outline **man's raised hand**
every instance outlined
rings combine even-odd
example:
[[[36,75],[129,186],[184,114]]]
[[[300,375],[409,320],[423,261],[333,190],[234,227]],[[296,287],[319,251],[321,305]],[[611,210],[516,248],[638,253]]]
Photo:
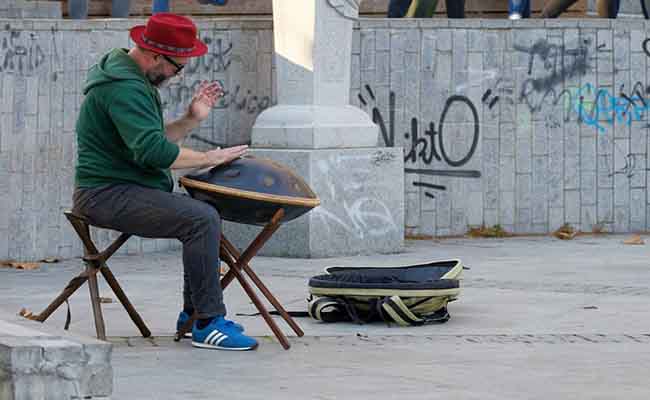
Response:
[[[189,117],[200,122],[207,118],[211,110],[223,95],[223,89],[217,80],[212,82],[203,81],[199,86],[194,94],[188,109],[188,113]]]

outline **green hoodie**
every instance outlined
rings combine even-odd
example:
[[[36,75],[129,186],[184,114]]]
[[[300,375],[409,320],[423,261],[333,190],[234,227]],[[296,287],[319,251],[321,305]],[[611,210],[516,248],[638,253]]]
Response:
[[[180,148],[166,139],[160,99],[157,89],[152,86],[139,67],[124,49],[115,49],[102,57],[99,63],[90,68],[84,90],[85,98],[82,104],[76,126],[78,151],[75,179],[76,188],[90,188],[113,183],[133,183],[166,191],[173,191],[173,183],[169,168],[178,156]]]

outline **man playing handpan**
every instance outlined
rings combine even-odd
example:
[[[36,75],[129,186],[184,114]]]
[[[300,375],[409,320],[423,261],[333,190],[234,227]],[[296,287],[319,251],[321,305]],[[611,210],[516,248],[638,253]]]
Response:
[[[131,28],[130,36],[137,46],[129,50],[115,49],[107,53],[89,71],[84,91],[85,96],[76,125],[78,152],[75,177],[74,210],[87,218],[94,225],[148,238],[177,238],[183,245],[184,283],[184,307],[177,324],[181,325],[196,311],[199,317],[192,327],[192,344],[197,347],[230,350],[250,350],[257,347],[256,340],[243,334],[242,326],[227,319],[218,273],[221,218],[212,206],[174,191],[170,168],[210,167],[229,162],[245,154],[248,149],[246,145],[201,152],[181,147],[177,143],[209,115],[211,109],[223,94],[217,83],[203,83],[197,90],[184,116],[170,123],[164,124],[158,87],[181,72],[190,57],[197,57],[207,53],[207,46],[198,38],[195,24],[187,17],[162,12],[151,17],[145,26]]]

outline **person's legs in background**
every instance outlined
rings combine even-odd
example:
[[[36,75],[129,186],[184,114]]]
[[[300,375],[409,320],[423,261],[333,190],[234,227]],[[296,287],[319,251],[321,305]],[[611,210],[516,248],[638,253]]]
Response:
[[[509,0],[508,11],[509,19],[513,19],[530,18],[531,13],[530,6],[530,0]]]
[[[578,0],[551,0],[546,2],[542,11],[541,18],[557,18],[572,5]]]
[[[152,5],[152,13],[155,14],[163,12],[169,12],[170,10],[169,0],[153,0]]]
[[[68,0],[68,14],[70,18],[75,19],[86,19],[88,16],[88,6],[89,0]]]
[[[465,8],[465,0],[446,0],[447,14],[448,18],[465,18],[464,12]]]
[[[545,5],[542,11],[541,18],[557,18],[572,5],[578,1],[576,0],[550,0]],[[620,5],[620,0],[597,0],[597,4],[596,4],[598,16],[602,18],[616,18]]]
[[[618,13],[620,5],[620,0],[597,0],[597,8],[598,16],[602,18],[608,18],[615,19]]]
[[[412,0],[390,0],[388,7],[388,13],[387,18],[401,18],[405,16],[408,10]]]
[[[417,18],[431,18],[435,13],[436,7],[437,9],[438,0],[413,0],[406,14],[406,17]]]

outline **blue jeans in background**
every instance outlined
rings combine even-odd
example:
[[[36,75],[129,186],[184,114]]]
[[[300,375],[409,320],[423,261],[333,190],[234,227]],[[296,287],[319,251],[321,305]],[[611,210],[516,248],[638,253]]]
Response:
[[[438,0],[389,0],[387,18],[400,18],[405,17],[413,1],[417,3],[415,6],[415,18],[419,18],[432,17],[437,8]],[[447,14],[448,18],[464,18],[465,0],[445,0]]]
[[[156,14],[162,12],[168,12],[170,11],[169,0],[153,0],[152,7],[152,14]]]
[[[514,20],[513,16],[517,15],[521,18],[530,18],[531,13],[530,0],[509,0],[508,9],[509,17]]]
[[[551,0],[546,2],[541,14],[541,18],[557,18],[571,6],[579,0]],[[597,13],[600,18],[616,18],[620,7],[620,0],[596,0],[596,5]]]

